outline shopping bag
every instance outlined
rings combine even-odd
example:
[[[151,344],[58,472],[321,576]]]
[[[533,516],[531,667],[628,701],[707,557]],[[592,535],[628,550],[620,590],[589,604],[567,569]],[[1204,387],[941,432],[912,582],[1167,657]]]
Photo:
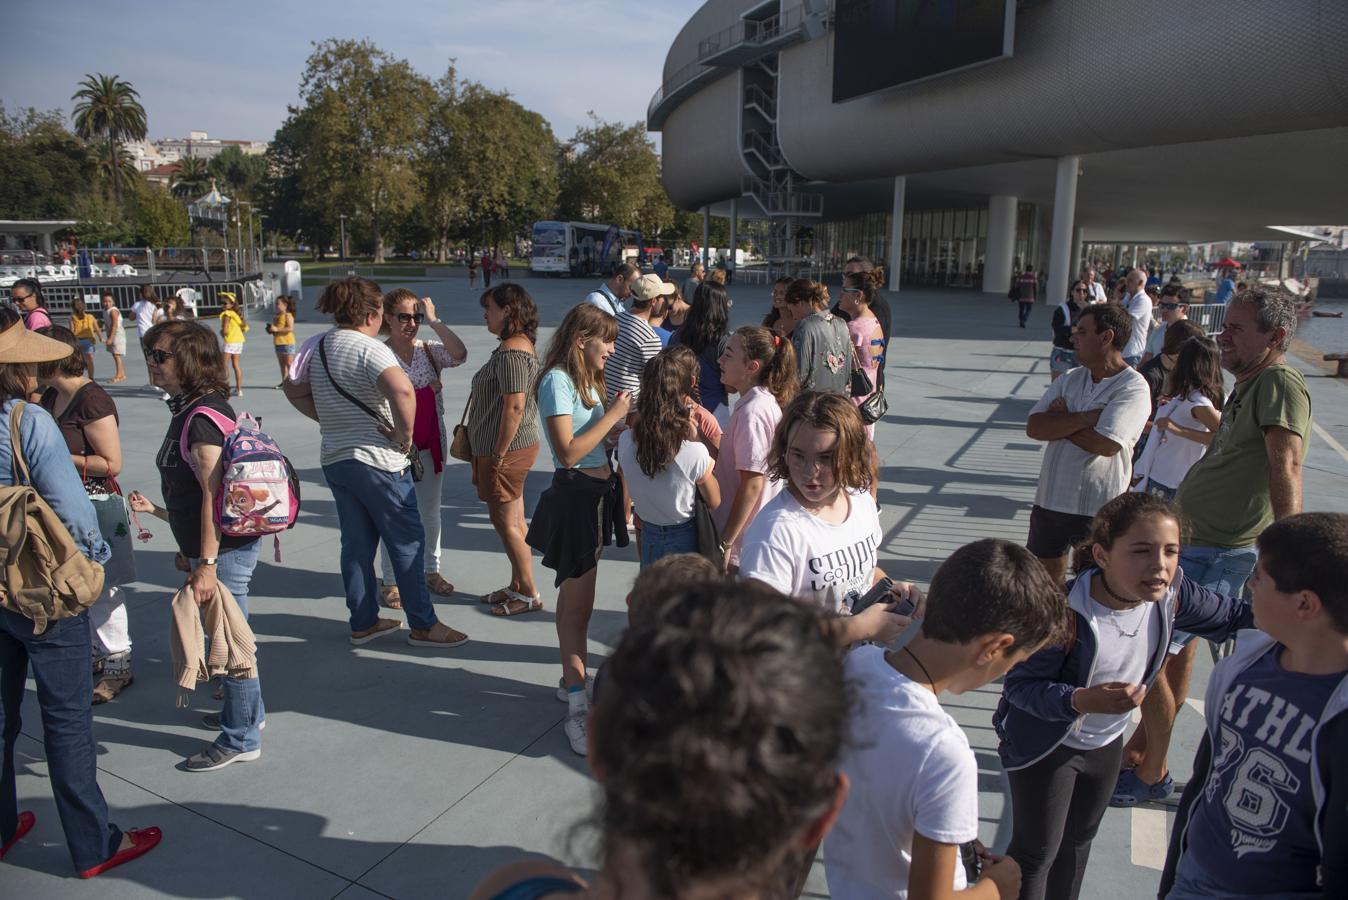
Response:
[[[137,580],[134,553],[132,547],[132,533],[125,499],[120,494],[89,495],[97,516],[100,532],[112,549],[112,556],[104,563],[105,587],[123,585]]]

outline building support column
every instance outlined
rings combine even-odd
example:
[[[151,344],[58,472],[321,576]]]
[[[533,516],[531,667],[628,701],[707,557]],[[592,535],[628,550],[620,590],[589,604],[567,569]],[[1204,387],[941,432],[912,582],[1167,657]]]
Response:
[[[1079,226],[1075,230],[1074,235],[1071,260],[1068,273],[1069,283],[1079,277],[1082,270],[1084,235],[1084,228]]]
[[[1011,285],[1017,221],[1018,198],[1014,196],[995,195],[989,197],[986,247],[982,288],[984,292],[1006,295]]]
[[[705,267],[710,265],[709,251],[710,233],[710,206],[704,206],[703,212],[702,261]]]
[[[1048,281],[1046,287],[1045,302],[1052,305],[1060,304],[1067,291],[1074,233],[1075,207],[1077,181],[1080,162],[1078,156],[1066,156],[1057,160],[1057,166],[1050,246]]]
[[[734,274],[737,265],[736,251],[738,236],[738,200],[731,200],[730,204],[728,264],[728,274]]]
[[[889,252],[887,261],[888,275],[888,290],[895,292],[900,291],[900,279],[903,238],[903,223],[906,194],[906,176],[896,176],[894,180]]]

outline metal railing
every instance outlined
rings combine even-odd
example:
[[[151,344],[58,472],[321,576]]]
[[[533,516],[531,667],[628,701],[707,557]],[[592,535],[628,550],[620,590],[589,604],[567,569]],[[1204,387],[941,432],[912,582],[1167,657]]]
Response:
[[[1228,308],[1226,304],[1193,304],[1188,306],[1187,311],[1188,318],[1200,326],[1210,335],[1218,333],[1223,330],[1226,312]]]
[[[749,84],[744,91],[744,106],[757,106],[764,115],[775,121],[776,115],[776,102],[774,97],[757,84]]]
[[[152,286],[157,297],[162,301],[182,291],[193,292],[184,298],[190,309],[194,304],[197,317],[217,316],[221,308],[220,294],[230,292],[248,309],[258,309],[268,307],[272,291],[260,278],[244,281],[196,283],[189,285],[156,284]],[[69,312],[72,301],[78,297],[84,299],[87,309],[101,315],[101,296],[106,293],[112,294],[116,305],[125,315],[140,298],[142,286],[138,284],[108,284],[95,287],[59,285],[44,286],[43,292],[47,309],[53,314]]]
[[[786,168],[786,162],[781,150],[774,142],[762,133],[757,131],[746,131],[744,135],[744,150],[756,153],[770,169]]]
[[[752,197],[768,216],[804,216],[817,217],[823,214],[823,194],[780,189],[755,176],[746,175],[741,178],[741,190],[743,195]]]

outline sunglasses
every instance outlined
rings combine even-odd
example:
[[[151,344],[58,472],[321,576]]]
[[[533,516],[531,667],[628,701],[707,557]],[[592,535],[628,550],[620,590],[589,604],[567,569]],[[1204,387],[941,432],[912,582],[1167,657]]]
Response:
[[[425,319],[425,314],[420,312],[415,313],[397,313],[396,317],[399,322],[405,324],[410,322],[414,322],[419,325],[423,323]]]
[[[170,358],[177,355],[173,352],[157,348],[145,351],[145,358],[157,365],[162,365]]]
[[[860,293],[864,291],[860,288],[856,287],[844,287],[841,289],[841,293]]]
[[[1072,293],[1088,293],[1087,288],[1083,287],[1072,288]]]
[[[11,304],[21,304],[35,295],[32,294],[19,296],[11,295],[10,300]]]
[[[1167,302],[1163,302],[1159,304],[1159,308],[1165,310],[1174,310],[1179,308],[1182,304],[1176,303]]]

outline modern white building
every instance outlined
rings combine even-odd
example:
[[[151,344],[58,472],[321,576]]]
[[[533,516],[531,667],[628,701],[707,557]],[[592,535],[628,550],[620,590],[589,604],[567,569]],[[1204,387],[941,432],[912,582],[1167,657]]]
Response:
[[[649,104],[648,128],[662,133],[663,183],[676,205],[717,215],[768,220],[765,255],[786,265],[801,259],[828,270],[856,251],[888,263],[891,281],[965,285],[1005,293],[1015,265],[1048,266],[1050,303],[1063,296],[1083,244],[1287,240],[1268,227],[1300,222],[1342,222],[1348,207],[1348,2],[1341,0],[976,0],[708,0],[683,27],[667,53],[662,86]]]

